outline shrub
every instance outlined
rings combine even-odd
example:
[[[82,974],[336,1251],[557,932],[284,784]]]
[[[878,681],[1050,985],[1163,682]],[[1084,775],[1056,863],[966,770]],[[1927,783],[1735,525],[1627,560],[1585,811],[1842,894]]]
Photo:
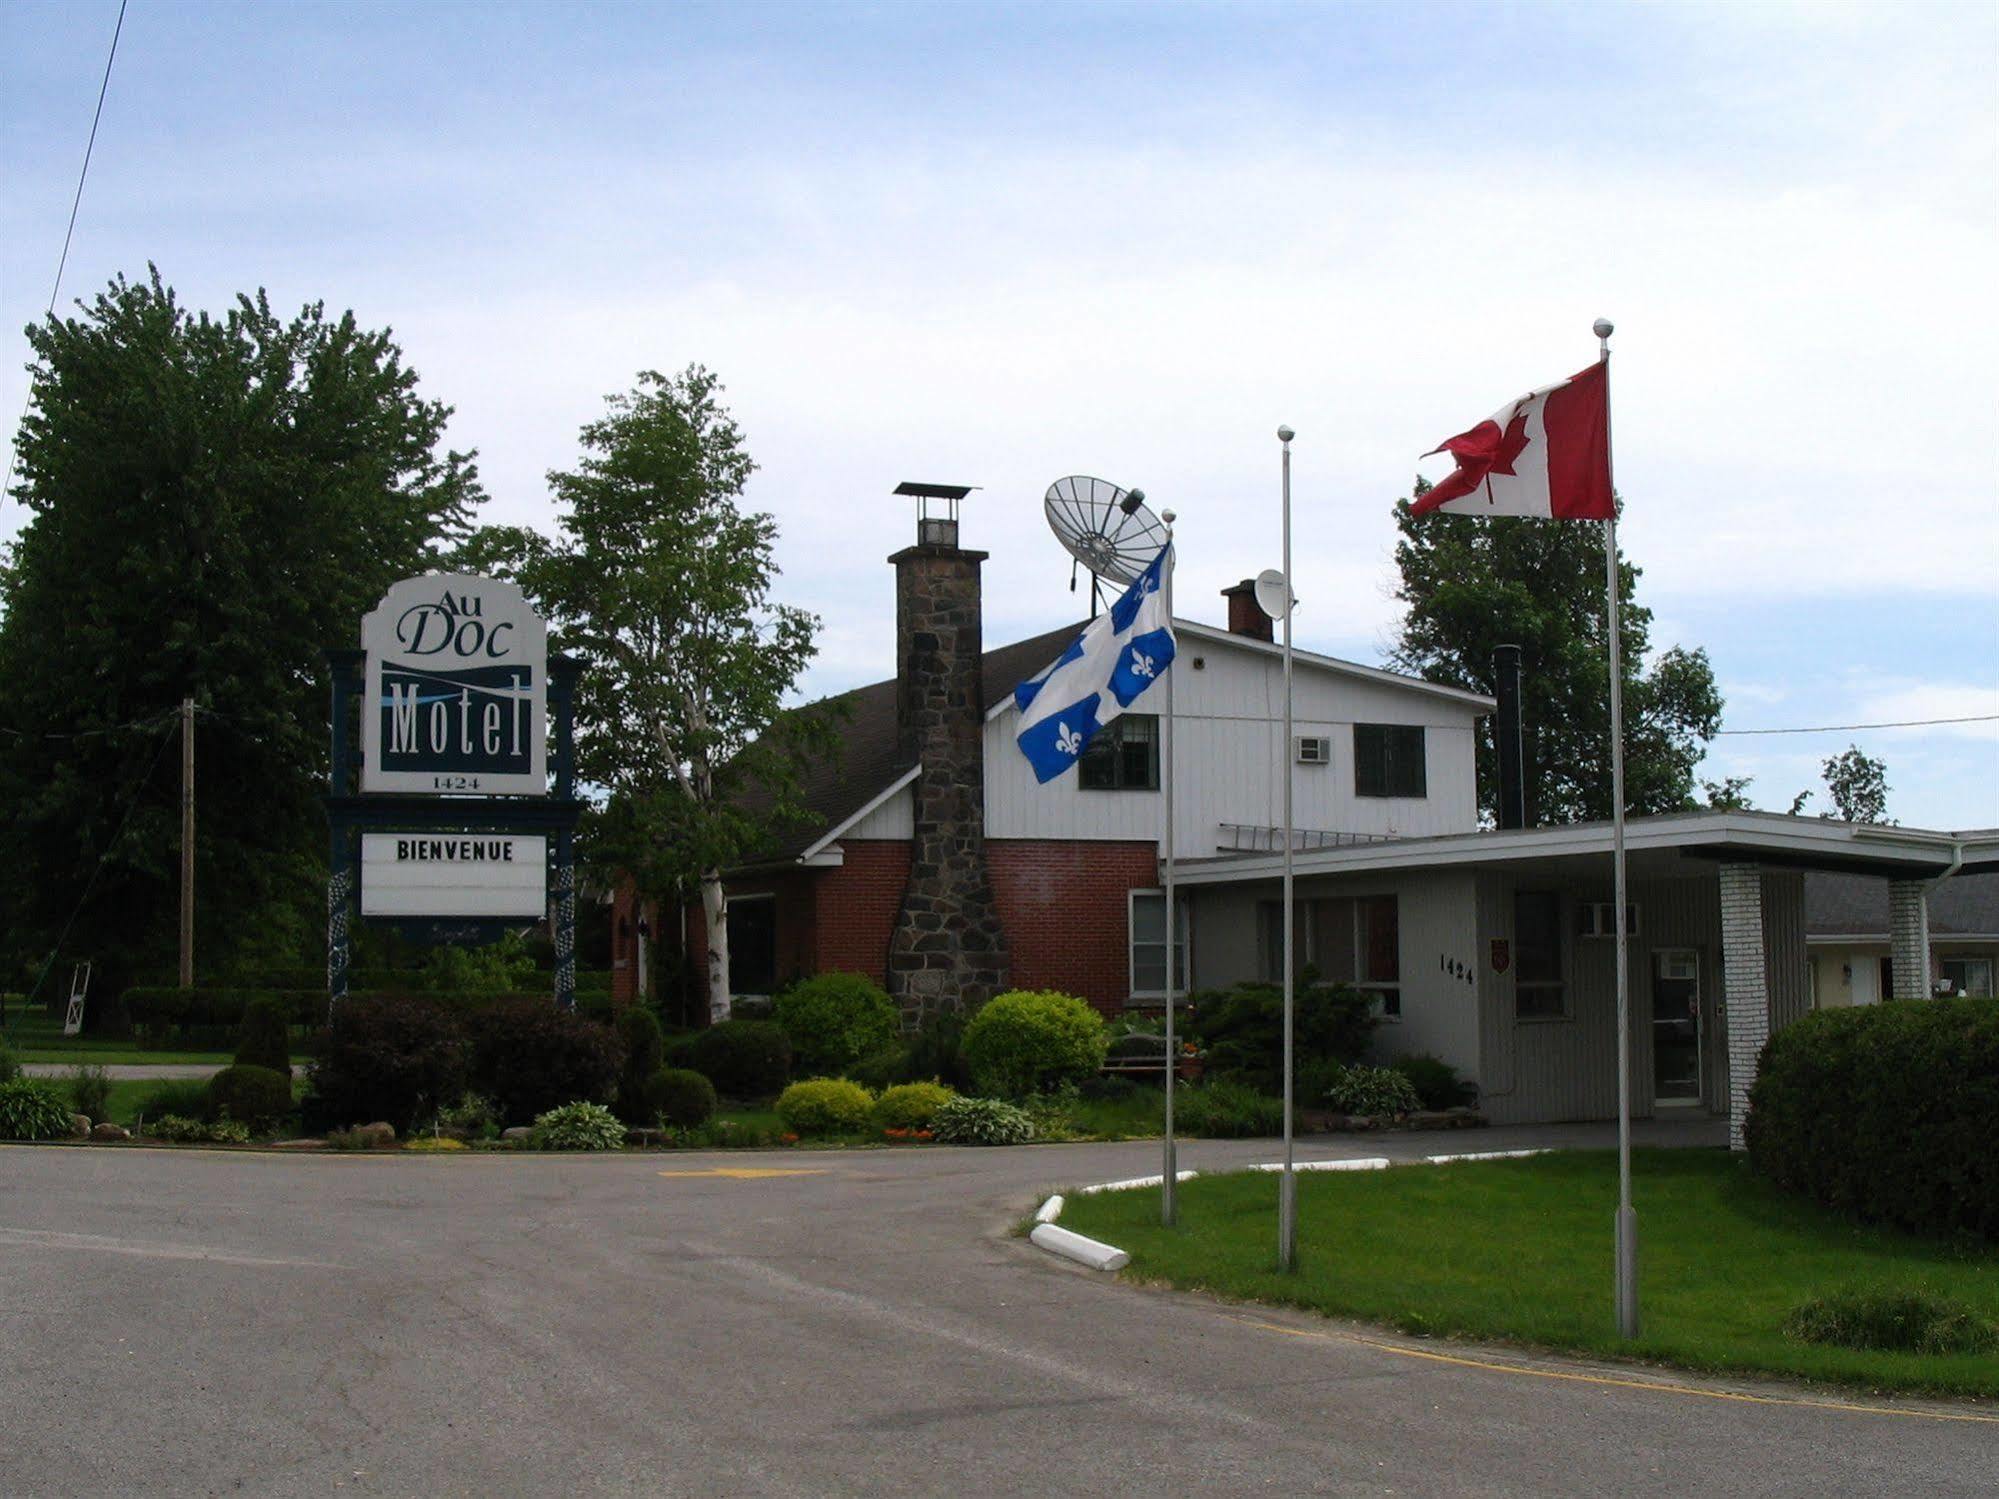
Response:
[[[212,1122],[168,1114],[148,1123],[144,1132],[149,1138],[178,1143],[203,1143],[248,1144],[251,1138],[249,1126],[241,1120],[227,1119]]]
[[[658,1068],[639,1089],[636,1099],[640,1112],[637,1118],[624,1115],[628,1123],[638,1126],[664,1125],[675,1128],[691,1128],[705,1123],[716,1111],[718,1097],[712,1084],[700,1073],[687,1069]]]
[[[777,996],[774,1014],[790,1042],[795,1065],[802,1071],[822,1075],[841,1075],[860,1059],[880,1051],[897,1041],[900,1025],[899,1010],[883,989],[862,975],[848,973],[827,973],[802,981]]]
[[[18,1077],[0,1084],[0,1139],[41,1140],[64,1138],[70,1134],[72,1111],[60,1092],[53,1084],[37,1078]]]
[[[292,1112],[292,1082],[289,1072],[281,1073],[267,1068],[238,1064],[219,1071],[208,1081],[205,1116],[211,1119],[230,1118],[260,1130],[270,1128]]]
[[[607,1106],[594,1102],[576,1101],[544,1111],[534,1118],[530,1143],[534,1148],[554,1150],[614,1150],[622,1148],[625,1140],[625,1127]]]
[[[478,1014],[469,1027],[472,1037],[471,1080],[475,1088],[493,1099],[507,1123],[523,1123],[562,1105],[575,1102],[607,1103],[616,1095],[621,1059],[618,1036],[606,1027],[556,1008],[549,999],[526,998],[502,1002]]]
[[[792,1084],[776,1099],[775,1110],[786,1127],[800,1136],[818,1136],[855,1133],[868,1127],[875,1102],[866,1089],[846,1079],[816,1078]]]
[[[1333,1072],[1325,1095],[1328,1105],[1335,1110],[1351,1115],[1385,1115],[1412,1112],[1421,1105],[1414,1087],[1404,1074],[1391,1068],[1355,1064]]]
[[[972,1086],[963,1048],[967,1017],[956,1011],[936,1011],[925,1017],[909,1040],[907,1069],[903,1081],[933,1080],[963,1092]]]
[[[1921,1290],[1854,1288],[1810,1299],[1792,1311],[1784,1323],[1785,1334],[1803,1341],[1860,1349],[1939,1355],[1985,1352],[1999,1348],[1999,1331],[1962,1303]]]
[[[311,1065],[305,1112],[309,1128],[322,1128],[382,1120],[406,1132],[444,1101],[459,1098],[466,1090],[467,1050],[458,1022],[445,1007],[425,995],[350,997],[339,1004],[318,1056]]]
[[[207,1079],[172,1079],[159,1082],[147,1095],[139,1112],[147,1121],[169,1116],[197,1119],[205,1114],[207,1103]]]
[[[655,1075],[662,1070],[663,1038],[656,1016],[642,1005],[633,1004],[617,1014],[614,1026],[623,1048],[623,1061],[619,1077],[615,1110],[628,1125],[651,1125],[656,1118],[645,1095]]]
[[[772,1021],[731,1019],[709,1027],[676,1044],[673,1065],[690,1067],[706,1076],[721,1095],[746,1100],[767,1098],[783,1090],[791,1072],[792,1058],[790,1043],[782,1027]]]
[[[1744,1131],[1752,1165],[1775,1183],[1847,1215],[1923,1233],[1999,1240],[1999,1039],[1999,999],[1912,1000],[1815,1012],[1778,1032],[1764,1045]]]
[[[528,988],[536,973],[536,965],[519,934],[507,933],[498,943],[471,949],[449,945],[431,948],[416,979],[422,988],[438,992],[511,994]]]
[[[1464,1079],[1451,1065],[1432,1055],[1414,1054],[1395,1058],[1390,1064],[1391,1068],[1408,1079],[1423,1109],[1437,1111],[1476,1104],[1477,1087]]]
[[[500,1116],[493,1101],[478,1093],[465,1093],[455,1105],[438,1110],[435,1121],[438,1129],[451,1136],[467,1139],[495,1139],[500,1134]]]
[[[1176,1090],[1175,1105],[1176,1127],[1187,1135],[1205,1138],[1259,1138],[1282,1135],[1284,1124],[1283,1101],[1241,1083],[1218,1078],[1203,1085]]]
[[[1027,1116],[1031,1125],[1033,1139],[1048,1142],[1064,1142],[1082,1138],[1086,1132],[1078,1118],[1081,1095],[1079,1086],[1073,1082],[1064,1082],[1047,1092],[1024,1096],[1018,1105]]]
[[[107,1120],[112,1082],[107,1070],[102,1065],[79,1065],[72,1070],[68,1080],[70,1100],[75,1112],[83,1114],[95,1122]]]
[[[9,1082],[20,1076],[20,1067],[5,1036],[0,1034],[0,1083]]]
[[[910,1049],[905,1045],[897,1044],[874,1053],[847,1067],[844,1075],[872,1091],[879,1092],[914,1080],[910,1068]]]
[[[960,1096],[952,1099],[938,1109],[930,1124],[935,1138],[940,1143],[976,1145],[1012,1145],[1025,1143],[1033,1138],[1033,1124],[1026,1112],[1016,1106],[998,1099]]]
[[[880,1127],[912,1130],[929,1128],[937,1111],[957,1095],[952,1089],[941,1084],[917,1082],[892,1087],[883,1092],[874,1105],[874,1121]]]
[[[1193,1014],[1187,1030],[1206,1054],[1208,1073],[1241,1081],[1264,1092],[1281,1092],[1283,1084],[1282,991],[1278,985],[1253,983],[1191,996]],[[1299,1070],[1315,1061],[1356,1062],[1363,1054],[1376,1023],[1371,996],[1346,986],[1312,984],[1294,989],[1294,1052]]]
[[[267,1069],[289,1077],[291,1066],[288,1039],[288,1014],[282,1002],[274,996],[261,995],[249,1001],[245,1009],[238,1045],[234,1057],[235,1064]]]
[[[1056,991],[1015,991],[998,994],[984,1005],[964,1030],[963,1051],[976,1089],[987,1096],[1018,1097],[1069,1082],[1079,1083],[1100,1070],[1106,1054],[1107,1038],[1103,1018],[1083,1000]]]
[[[401,1149],[417,1152],[445,1152],[462,1151],[467,1148],[464,1141],[453,1136],[441,1135],[418,1136],[404,1143]]]

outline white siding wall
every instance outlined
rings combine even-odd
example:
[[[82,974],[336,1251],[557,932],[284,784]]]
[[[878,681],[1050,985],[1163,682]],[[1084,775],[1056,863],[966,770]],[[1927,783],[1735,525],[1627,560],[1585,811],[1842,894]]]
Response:
[[[840,836],[857,840],[906,840],[914,837],[912,787],[903,787]]]
[[[1478,823],[1474,758],[1477,711],[1421,691],[1298,663],[1294,679],[1295,734],[1329,736],[1334,757],[1329,765],[1296,766],[1282,741],[1282,663],[1253,649],[1183,634],[1176,666],[1177,853],[1184,858],[1216,853],[1223,822],[1276,827],[1282,820],[1282,773],[1288,764],[1294,772],[1295,824],[1302,829],[1415,836],[1476,830]],[[986,724],[986,828],[988,837],[1118,839],[1157,837],[1162,815],[1159,792],[1082,790],[1071,773],[1041,787],[1014,742],[1018,718],[1010,708]],[[1426,728],[1427,796],[1420,799],[1355,797],[1352,725],[1358,723],[1422,724]],[[1163,711],[1163,695],[1157,687],[1140,702],[1146,712]]]

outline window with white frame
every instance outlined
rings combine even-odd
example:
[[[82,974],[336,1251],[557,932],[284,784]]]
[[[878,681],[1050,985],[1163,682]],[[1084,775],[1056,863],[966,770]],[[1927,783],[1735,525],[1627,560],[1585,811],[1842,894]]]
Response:
[[[1994,964],[1992,958],[1963,955],[1949,955],[1941,958],[1939,962],[1942,978],[1949,983],[1951,994],[1959,996],[1993,997],[1994,993]]]
[[[1167,975],[1165,897],[1162,890],[1133,890],[1129,892],[1128,928],[1130,939],[1130,990],[1133,997],[1165,999]],[[1176,992],[1184,995],[1188,990],[1189,906],[1185,897],[1177,897],[1178,918],[1174,933]]]
[[[1392,894],[1300,900],[1295,907],[1294,958],[1299,968],[1311,967],[1322,981],[1353,985],[1375,996],[1382,1016],[1399,1019],[1401,1008],[1398,897]],[[1265,901],[1258,908],[1260,975],[1265,982],[1282,983],[1283,932],[1281,902]]]

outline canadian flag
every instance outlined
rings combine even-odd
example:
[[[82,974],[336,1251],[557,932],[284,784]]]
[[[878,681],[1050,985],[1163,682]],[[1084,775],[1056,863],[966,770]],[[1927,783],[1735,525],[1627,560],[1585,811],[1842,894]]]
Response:
[[[1451,513],[1574,519],[1615,519],[1608,436],[1607,365],[1600,362],[1562,382],[1531,392],[1497,411],[1491,418],[1439,445],[1432,453],[1449,451],[1457,461],[1457,470],[1411,504],[1413,515],[1441,509]]]

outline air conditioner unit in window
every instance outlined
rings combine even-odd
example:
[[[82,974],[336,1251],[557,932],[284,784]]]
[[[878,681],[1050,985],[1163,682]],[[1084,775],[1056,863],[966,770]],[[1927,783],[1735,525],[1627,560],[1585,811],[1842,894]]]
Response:
[[[1325,765],[1331,762],[1331,739],[1324,736],[1300,736],[1296,742],[1296,761],[1301,764]]]
[[[1614,902],[1585,902],[1578,905],[1578,934],[1584,937],[1615,938]],[[1639,908],[1634,904],[1626,904],[1626,931],[1628,936],[1639,935]]]

